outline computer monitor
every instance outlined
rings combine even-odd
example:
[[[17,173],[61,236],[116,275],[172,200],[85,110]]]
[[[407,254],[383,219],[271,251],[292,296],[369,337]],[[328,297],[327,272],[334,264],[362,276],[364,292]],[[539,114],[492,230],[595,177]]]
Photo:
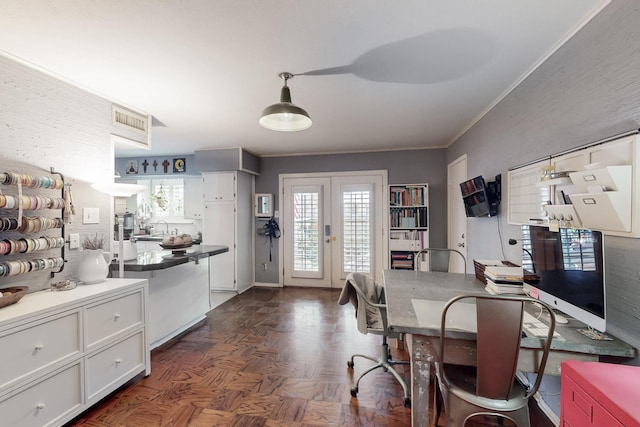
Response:
[[[523,252],[523,268],[534,271],[534,275],[525,275],[525,287],[531,295],[549,304],[554,308],[602,332],[606,330],[604,254],[602,233],[598,231],[562,228],[557,231],[550,231],[547,227],[537,226],[522,226],[522,240]]]

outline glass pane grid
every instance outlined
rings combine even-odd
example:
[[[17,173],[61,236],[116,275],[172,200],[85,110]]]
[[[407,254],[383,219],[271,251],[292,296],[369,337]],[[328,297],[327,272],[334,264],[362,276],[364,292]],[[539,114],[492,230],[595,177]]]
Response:
[[[294,269],[296,271],[318,272],[320,268],[319,251],[320,238],[319,229],[320,214],[319,209],[319,194],[315,192],[305,193],[300,193],[293,194],[293,208],[294,212],[293,225],[293,247]]]
[[[348,191],[343,193],[343,266],[345,272],[371,272],[371,203],[369,191]]]

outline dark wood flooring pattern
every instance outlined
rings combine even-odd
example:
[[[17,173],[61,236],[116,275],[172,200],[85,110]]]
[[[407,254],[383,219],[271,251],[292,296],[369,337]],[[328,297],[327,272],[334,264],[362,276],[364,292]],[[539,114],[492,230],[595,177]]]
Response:
[[[361,381],[357,399],[350,396],[352,376],[345,363],[354,352],[378,355],[381,337],[357,333],[353,307],[336,305],[340,290],[332,289],[286,288],[253,288],[210,311],[205,320],[188,332],[152,352],[152,374],[146,378],[140,376],[73,421],[68,426],[101,427],[154,426],[322,427],[333,426],[410,426],[410,409],[403,407],[402,390],[390,374],[377,370],[369,374]],[[365,369],[369,362],[356,359],[355,373]],[[398,370],[409,382],[409,367],[399,366]],[[407,353],[393,348],[394,357],[408,359]],[[547,427],[553,424],[534,424],[533,427]]]

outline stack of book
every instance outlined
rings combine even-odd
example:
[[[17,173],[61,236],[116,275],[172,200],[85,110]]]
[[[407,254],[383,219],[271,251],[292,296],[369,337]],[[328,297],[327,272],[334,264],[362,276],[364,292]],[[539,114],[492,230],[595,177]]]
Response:
[[[523,283],[523,271],[522,267],[486,266],[484,273],[486,280],[486,284],[485,289],[492,294],[524,294]]]

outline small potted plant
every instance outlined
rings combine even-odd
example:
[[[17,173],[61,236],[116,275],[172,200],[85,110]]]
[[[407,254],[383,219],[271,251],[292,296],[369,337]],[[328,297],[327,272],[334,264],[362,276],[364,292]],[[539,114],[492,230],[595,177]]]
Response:
[[[95,284],[103,282],[108,274],[108,266],[103,253],[105,242],[104,236],[95,234],[95,236],[87,235],[82,242],[83,250],[83,257],[78,267],[78,279],[85,284]]]
[[[84,250],[104,250],[105,240],[104,236],[100,235],[100,237],[96,232],[95,236],[86,235],[84,239],[82,245]]]

